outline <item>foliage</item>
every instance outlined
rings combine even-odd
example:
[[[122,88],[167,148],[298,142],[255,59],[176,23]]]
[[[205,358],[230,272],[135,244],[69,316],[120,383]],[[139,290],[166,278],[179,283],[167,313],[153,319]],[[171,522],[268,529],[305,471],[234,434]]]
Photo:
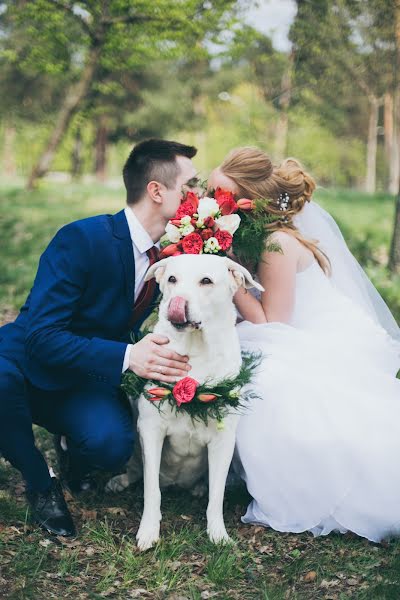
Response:
[[[245,406],[247,401],[252,398],[253,394],[250,388],[241,390],[251,382],[254,369],[260,364],[260,356],[247,353],[243,353],[242,358],[242,363],[240,371],[237,375],[211,385],[207,382],[197,386],[193,399],[189,402],[178,405],[174,397],[174,385],[152,381],[141,378],[131,371],[124,373],[121,386],[126,393],[136,398],[143,392],[149,401],[155,402],[155,407],[161,410],[162,404],[166,402],[178,413],[187,413],[193,421],[199,421],[207,425],[209,419],[214,419],[222,424],[224,417],[229,413],[230,409],[240,412]],[[154,399],[148,388],[143,387],[147,384],[169,394]],[[214,396],[214,400],[201,401],[200,395]]]

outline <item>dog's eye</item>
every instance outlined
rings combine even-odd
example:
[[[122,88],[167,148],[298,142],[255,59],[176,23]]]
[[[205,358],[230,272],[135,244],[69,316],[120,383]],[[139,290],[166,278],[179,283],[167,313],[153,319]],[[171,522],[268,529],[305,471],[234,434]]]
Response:
[[[177,281],[176,277],[172,275],[168,278],[168,282],[171,283],[176,283]]]
[[[200,284],[203,285],[208,285],[213,284],[212,280],[210,278],[206,277],[205,277],[201,279]]]

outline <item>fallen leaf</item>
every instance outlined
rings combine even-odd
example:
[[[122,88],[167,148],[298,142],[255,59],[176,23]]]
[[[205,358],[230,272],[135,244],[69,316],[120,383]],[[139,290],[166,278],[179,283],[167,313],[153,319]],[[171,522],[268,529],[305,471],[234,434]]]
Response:
[[[129,592],[129,596],[132,598],[138,598],[144,595],[147,595],[147,590],[143,588],[136,588],[138,589],[130,590]]]
[[[183,520],[190,521],[192,520],[192,517],[190,516],[185,515],[181,514],[180,516]]]
[[[316,571],[308,571],[310,572],[306,573],[303,579],[304,582],[309,583],[313,582],[317,578],[317,574]]]
[[[91,510],[81,509],[81,516],[86,520],[96,520],[97,518],[97,510]]]
[[[117,515],[125,517],[127,516],[126,512],[123,508],[119,507],[108,507],[107,509],[106,507],[106,512],[110,514]]]
[[[341,583],[337,580],[327,580],[323,579],[320,584],[319,587],[322,588],[328,588],[337,586]]]

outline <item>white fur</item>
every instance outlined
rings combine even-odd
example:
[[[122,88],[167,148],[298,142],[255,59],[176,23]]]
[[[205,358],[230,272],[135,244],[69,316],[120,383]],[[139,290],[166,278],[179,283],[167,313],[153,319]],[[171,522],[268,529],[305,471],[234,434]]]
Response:
[[[169,337],[169,346],[182,355],[188,355],[192,368],[188,375],[201,383],[206,381],[212,384],[238,374],[241,364],[241,352],[235,327],[236,313],[232,300],[233,295],[240,285],[261,287],[253,281],[247,270],[226,258],[202,255],[182,255],[161,260],[150,268],[145,278],[156,277],[163,295],[159,312],[159,320],[153,332]],[[224,418],[224,427],[221,431],[214,420],[209,420],[208,426],[198,421],[193,422],[186,412],[176,413],[167,402],[162,403],[160,411],[142,395],[137,404],[139,414],[137,423],[143,458],[144,496],[144,509],[137,537],[138,547],[145,551],[159,540],[161,514],[160,507],[161,497],[160,488],[173,484],[191,490],[197,495],[201,490],[201,480],[209,468],[209,501],[207,511],[207,529],[210,539],[215,543],[229,541],[223,518],[223,500],[226,479],[234,448],[236,427],[240,416],[234,410]],[[188,320],[197,324],[178,331],[167,319],[169,301],[175,296],[181,296],[188,301]],[[128,464],[128,473],[112,478],[107,485],[108,491],[120,491],[141,477],[141,466],[136,451]],[[206,276],[214,283],[206,285],[199,283]],[[168,281],[171,275],[177,279],[176,284]]]

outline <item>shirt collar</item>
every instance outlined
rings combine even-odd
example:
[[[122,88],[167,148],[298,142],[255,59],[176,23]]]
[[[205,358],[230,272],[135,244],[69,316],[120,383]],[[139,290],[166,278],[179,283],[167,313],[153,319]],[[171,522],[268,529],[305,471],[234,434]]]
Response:
[[[138,219],[135,214],[133,210],[128,206],[124,209],[127,220],[131,238],[138,250],[142,254],[146,253],[152,246],[160,247],[159,241],[155,244],[150,236]]]

